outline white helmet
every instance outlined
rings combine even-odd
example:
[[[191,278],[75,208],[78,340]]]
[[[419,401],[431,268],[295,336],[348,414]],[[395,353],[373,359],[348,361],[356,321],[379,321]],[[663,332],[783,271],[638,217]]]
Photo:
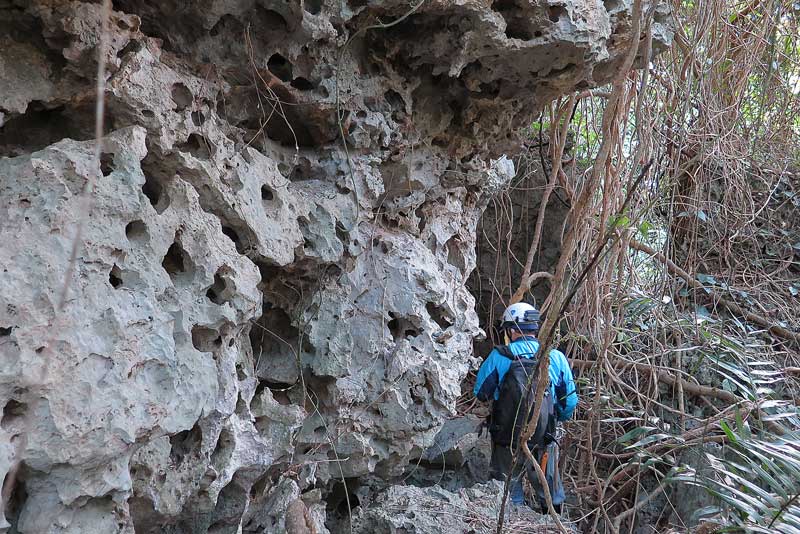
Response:
[[[539,331],[540,314],[538,310],[529,304],[522,302],[513,304],[506,309],[503,315],[501,329],[516,329],[524,331]]]

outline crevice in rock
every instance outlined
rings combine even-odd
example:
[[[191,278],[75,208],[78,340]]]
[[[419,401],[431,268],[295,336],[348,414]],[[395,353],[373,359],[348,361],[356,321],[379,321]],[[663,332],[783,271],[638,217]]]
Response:
[[[296,77],[291,81],[290,85],[295,88],[301,91],[309,91],[314,90],[315,86],[312,82],[305,78],[301,77]]]
[[[259,387],[281,388],[295,383],[299,378],[299,373],[296,354],[299,349],[299,330],[294,326],[288,313],[281,308],[273,307],[270,303],[265,301],[263,307],[263,313],[250,330],[250,338],[254,359],[256,363],[255,371],[256,375],[260,380]]]
[[[235,247],[238,253],[242,255],[246,255],[249,248],[237,231],[233,228],[224,224],[223,224],[221,228],[222,233],[231,240]]]
[[[0,337],[10,336],[11,333],[13,329],[13,327],[8,326],[10,327],[0,327]]]
[[[437,305],[432,302],[428,302],[426,305],[426,310],[431,318],[441,329],[445,330],[453,324],[453,321],[447,313],[442,307]]]
[[[38,151],[63,139],[72,139],[78,141],[86,141],[94,138],[95,129],[94,122],[94,105],[89,103],[59,105],[54,107],[43,102],[35,101],[29,104],[26,113],[8,118],[0,125],[0,157],[13,157]],[[104,129],[108,131],[113,130],[113,112],[106,110]]]
[[[120,268],[115,264],[112,268],[109,274],[109,283],[114,289],[118,289],[123,286],[123,277],[122,279],[123,274]]]
[[[188,275],[190,276],[194,274],[194,265],[190,257],[177,240],[177,235],[176,239],[170,247],[162,261],[162,266],[174,282],[180,275]]]
[[[27,470],[23,464],[16,472],[14,482],[14,490],[11,494],[5,508],[4,512],[6,519],[12,526],[11,532],[16,532],[15,528],[18,524],[18,520],[28,498]],[[5,488],[10,476],[15,476],[8,472],[3,479],[3,488]]]
[[[292,81],[293,75],[292,76],[293,67],[292,63],[287,60],[283,55],[276,53],[271,56],[268,61],[267,66],[270,72],[280,79],[281,81],[288,82]]]
[[[163,159],[159,158],[157,154],[149,151],[146,157],[139,163],[146,182],[141,187],[143,193],[157,213],[161,214],[168,208],[171,202],[169,196],[164,190],[164,184],[169,177],[168,172],[164,168],[164,164]]]
[[[172,85],[171,96],[175,105],[172,111],[181,112],[190,107],[193,101],[193,96],[191,92],[185,84],[179,82]]]
[[[3,408],[2,418],[0,421],[0,428],[7,431],[11,431],[13,427],[15,427],[17,423],[23,419],[27,410],[27,404],[18,401],[14,399],[10,399]]]
[[[116,167],[114,163],[114,153],[105,153],[105,152],[101,154],[100,162],[100,166],[101,172],[104,177],[108,177],[115,169]]]
[[[195,325],[191,330],[192,344],[200,352],[214,353],[222,347],[222,338],[218,331],[214,329],[199,325]]]
[[[224,428],[220,433],[217,443],[211,455],[211,465],[215,468],[218,473],[221,472],[225,465],[229,462],[234,450],[234,438],[230,431]]]
[[[344,480],[340,479],[333,483],[327,495],[327,504],[328,518],[325,525],[333,532],[346,531],[346,526],[350,520],[350,512],[360,505],[360,501],[357,492],[361,485],[361,481],[357,478],[344,478]]]
[[[204,136],[195,133],[191,133],[186,142],[176,146],[176,149],[181,152],[187,152],[196,158],[202,160],[206,160],[210,159],[213,152],[213,147],[210,143]]]
[[[195,424],[191,429],[182,431],[176,434],[172,435],[169,439],[171,447],[169,455],[171,462],[174,467],[179,467],[187,456],[199,454],[202,442],[202,431],[199,424]]]
[[[205,119],[205,114],[201,111],[197,110],[191,112],[191,119],[194,126],[198,127],[202,126],[205,122],[206,118]]]
[[[155,505],[151,499],[147,497],[138,495],[134,495],[129,500],[129,509],[134,528],[136,534],[157,534],[165,532],[165,527],[171,526],[171,522],[164,516],[155,510]]]

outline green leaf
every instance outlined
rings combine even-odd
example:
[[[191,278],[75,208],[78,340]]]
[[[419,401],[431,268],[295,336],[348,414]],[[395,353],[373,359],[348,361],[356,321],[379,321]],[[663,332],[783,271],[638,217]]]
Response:
[[[738,438],[729,426],[726,421],[722,420],[724,421],[720,421],[720,425],[727,437],[732,443],[738,443]]]
[[[717,282],[714,276],[708,274],[698,273],[696,277],[701,283],[715,285]]]
[[[632,440],[650,431],[655,430],[655,427],[647,426],[642,426],[633,429],[615,440],[618,443],[624,443]]]
[[[677,441],[684,441],[680,438],[669,434],[659,433],[657,434],[652,434],[635,443],[630,445],[625,448],[628,449],[639,447],[643,447],[650,444],[655,442],[664,441],[668,439],[673,438]]]

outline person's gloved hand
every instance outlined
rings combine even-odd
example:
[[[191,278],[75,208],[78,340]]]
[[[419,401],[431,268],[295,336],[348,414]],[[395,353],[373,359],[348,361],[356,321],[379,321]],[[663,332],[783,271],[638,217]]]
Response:
[[[555,442],[560,443],[561,439],[566,435],[566,431],[562,423],[558,422],[556,425],[555,434]]]

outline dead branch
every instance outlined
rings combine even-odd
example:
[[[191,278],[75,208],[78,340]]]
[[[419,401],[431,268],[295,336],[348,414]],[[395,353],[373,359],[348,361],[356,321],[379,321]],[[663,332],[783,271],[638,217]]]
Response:
[[[678,276],[687,282],[692,288],[707,291],[715,303],[724,307],[734,314],[742,317],[749,322],[765,328],[775,336],[800,344],[800,333],[793,332],[773,322],[761,315],[744,310],[740,305],[721,296],[714,290],[705,286],[683,269],[669,259],[662,253],[657,251],[652,248],[632,239],[630,243],[631,248],[645,253],[663,263],[671,274]]]

